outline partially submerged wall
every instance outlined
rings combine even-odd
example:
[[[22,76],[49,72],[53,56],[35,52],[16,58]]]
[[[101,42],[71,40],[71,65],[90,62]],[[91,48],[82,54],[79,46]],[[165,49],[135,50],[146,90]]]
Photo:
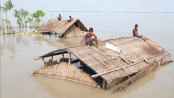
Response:
[[[57,64],[53,66],[48,66],[44,68],[42,68],[38,70],[36,70],[33,74],[35,75],[36,74],[50,76],[61,77],[63,78],[75,80],[85,84],[88,84],[96,86],[97,84],[91,77],[90,75],[86,73],[83,70],[79,69],[76,65],[65,63],[67,62],[62,62],[59,64]]]
[[[85,35],[84,31],[81,31],[79,27],[77,27],[74,25],[72,25],[65,34],[65,37],[68,38],[77,37],[81,37]]]

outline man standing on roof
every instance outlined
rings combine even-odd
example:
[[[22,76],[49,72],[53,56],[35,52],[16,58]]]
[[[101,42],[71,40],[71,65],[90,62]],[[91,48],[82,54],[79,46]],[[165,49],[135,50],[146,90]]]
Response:
[[[66,21],[70,22],[74,19],[70,17],[72,16],[69,16],[70,19]]]
[[[82,40],[82,45],[83,47],[85,42],[86,46],[87,44],[89,48],[91,46],[89,45],[93,45],[92,44],[95,40],[97,48],[99,48],[98,45],[98,41],[97,37],[93,32],[93,28],[90,28],[88,33],[86,34]],[[95,38],[93,38],[94,35]]]
[[[60,14],[59,13],[59,17],[57,17],[57,18],[59,22],[62,18]]]
[[[133,36],[136,37],[140,38],[145,41],[149,39],[149,38],[144,37],[141,35],[139,35],[138,30],[138,25],[136,24],[134,29],[133,30]]]

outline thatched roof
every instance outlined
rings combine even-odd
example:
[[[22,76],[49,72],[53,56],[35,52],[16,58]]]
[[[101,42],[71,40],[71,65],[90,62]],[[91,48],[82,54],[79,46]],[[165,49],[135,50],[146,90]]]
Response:
[[[104,40],[106,41],[100,41],[99,44],[99,49],[94,46],[91,46],[91,48],[89,48],[86,46],[78,46],[60,49],[50,52],[44,55],[39,57],[40,58],[44,58],[53,55],[57,55],[63,53],[71,53],[76,57],[78,58],[89,67],[97,73],[102,73],[112,69],[119,69],[121,70],[114,71],[100,76],[104,79],[109,83],[116,79],[119,79],[138,72],[144,68],[145,67],[150,65],[144,61],[145,59],[151,62],[155,59],[158,61],[159,61],[163,58],[170,55],[169,53],[164,50],[164,49],[154,42],[152,40],[144,41],[136,37],[121,37],[123,38]],[[106,43],[109,43],[120,47],[121,51],[121,53],[118,53],[107,48],[105,48]]]
[[[40,28],[39,27],[39,31],[46,31],[58,33],[58,34],[62,34],[66,33],[66,32],[72,25],[76,25],[75,26],[80,28],[81,31],[89,31],[87,29],[79,19],[75,19],[75,18],[70,22],[69,22],[66,20],[62,20],[58,21],[57,19],[51,19],[45,24]]]

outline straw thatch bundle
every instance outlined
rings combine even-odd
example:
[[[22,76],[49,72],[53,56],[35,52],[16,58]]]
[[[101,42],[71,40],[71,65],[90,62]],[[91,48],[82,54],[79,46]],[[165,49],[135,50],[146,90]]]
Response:
[[[75,37],[83,36],[85,35],[84,31],[85,32],[89,31],[87,29],[82,22],[78,19],[75,19],[75,18],[70,22],[66,21],[68,20],[63,20],[59,21],[56,19],[51,19],[45,24],[40,28],[37,30],[42,31],[44,32],[45,31],[53,32],[59,34],[64,34],[66,38]]]
[[[93,85],[97,85],[97,83],[92,79],[90,75],[86,73],[83,70],[79,69],[76,65],[65,63],[67,62],[62,62],[59,64],[57,64],[53,66],[49,66],[45,68],[41,68],[41,69],[35,71],[33,74],[36,74],[49,76],[53,76],[66,78],[79,81],[83,83],[85,83]]]
[[[85,33],[84,32],[79,29],[81,28],[74,26],[76,25],[72,25],[72,27],[65,33],[66,37],[66,38],[70,38],[75,36],[76,37],[80,37],[85,35]]]

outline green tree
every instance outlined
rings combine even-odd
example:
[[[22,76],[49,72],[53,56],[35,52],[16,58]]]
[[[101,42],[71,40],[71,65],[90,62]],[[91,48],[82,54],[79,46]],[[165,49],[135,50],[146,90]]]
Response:
[[[14,15],[17,19],[17,22],[19,26],[20,29],[23,22],[22,18],[21,17],[21,12],[15,9],[14,11]]]
[[[41,20],[42,19],[38,18],[36,20],[39,24]]]
[[[6,15],[6,20],[5,18],[7,29],[8,27],[8,23],[10,26],[10,20],[8,20],[8,11],[10,11],[14,6],[11,0],[7,0],[4,4],[4,6],[2,8],[3,11]],[[7,31],[8,33],[8,28]]]
[[[27,18],[27,19],[30,24],[30,28],[31,26],[32,19],[31,18]]]
[[[36,22],[39,24],[41,20],[40,17],[44,17],[45,15],[45,13],[41,10],[37,10],[37,11],[33,13],[33,17],[34,17]]]
[[[23,22],[22,18],[18,17],[17,20],[17,22],[19,26],[20,29]]]
[[[37,10],[37,11],[33,13],[33,16],[37,18],[44,17],[45,15],[45,13],[41,10]]]
[[[21,9],[20,9],[21,16],[25,21],[24,20],[25,26],[26,27],[27,27],[28,21],[26,19],[27,15],[28,17],[29,12],[27,10]]]
[[[0,24],[0,30],[2,30],[2,26]]]

